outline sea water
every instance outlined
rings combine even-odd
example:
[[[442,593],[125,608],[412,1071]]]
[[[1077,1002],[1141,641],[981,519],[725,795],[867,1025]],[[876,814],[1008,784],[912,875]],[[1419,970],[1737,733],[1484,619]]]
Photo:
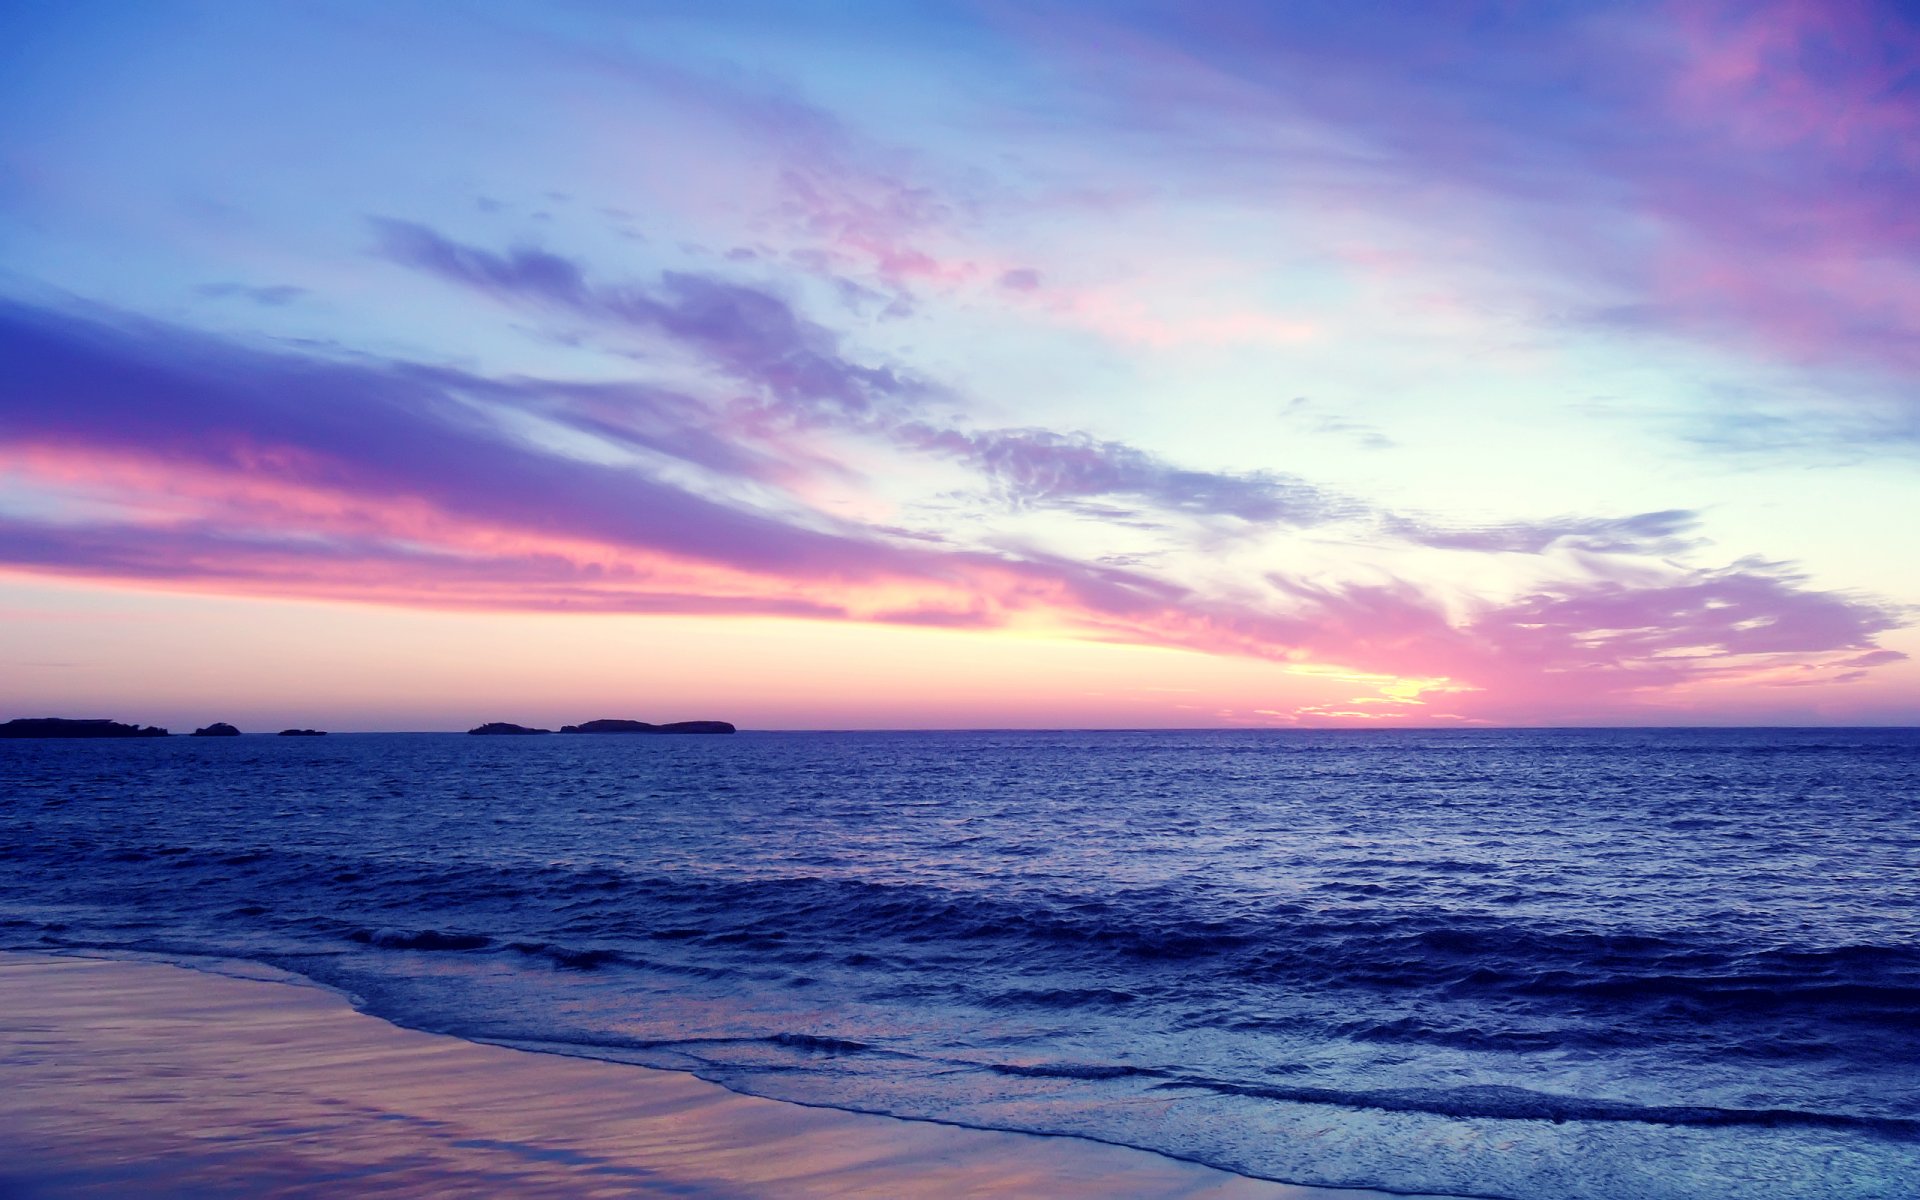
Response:
[[[760,1096],[989,1127],[1085,1135],[1279,1180],[1536,1200],[1920,1196],[1920,730],[1502,731],[744,734],[729,737],[377,735],[0,743],[0,945],[257,959],[350,991],[372,1012],[410,1026],[521,1046],[675,1068]]]

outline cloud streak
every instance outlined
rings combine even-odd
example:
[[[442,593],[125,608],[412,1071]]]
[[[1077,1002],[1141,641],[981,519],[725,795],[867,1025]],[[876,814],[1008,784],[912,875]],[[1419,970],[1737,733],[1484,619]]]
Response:
[[[896,443],[912,450],[954,459],[983,474],[999,497],[1015,508],[1067,504],[1098,497],[1136,501],[1157,512],[1211,517],[1224,516],[1261,524],[1312,526],[1358,515],[1362,508],[1295,477],[1267,472],[1238,474],[1182,469],[1135,447],[1086,435],[1031,428],[972,432],[913,423],[892,430]]]
[[[1911,82],[1920,64],[1920,22],[1910,6],[1873,0],[1681,0],[1634,9],[1539,5],[1484,12],[1430,5],[1387,22],[1343,18],[1325,7],[1226,2],[1199,9],[1104,12],[1015,26],[1039,53],[1076,79],[1085,121],[1170,173],[1205,176],[1219,192],[1367,213],[1374,221],[1350,235],[1354,266],[1415,265],[1442,277],[1489,270],[1532,277],[1530,304],[1541,327],[1565,323],[1755,358],[1820,374],[1862,371],[1898,385],[1920,373],[1920,228],[1911,199],[1920,186],[1920,107]],[[1513,293],[1467,289],[1468,303],[1505,311]]]
[[[633,332],[664,337],[697,351],[705,362],[736,381],[750,385],[764,398],[799,412],[817,406],[858,417],[924,397],[928,388],[889,369],[858,364],[842,354],[836,334],[798,314],[788,302],[768,291],[690,272],[665,271],[654,287],[593,285],[577,261],[539,249],[523,248],[497,253],[450,240],[420,224],[383,219],[374,221],[382,252],[393,261],[513,303],[537,305]]]
[[[149,322],[78,317],[0,304],[0,353],[14,368],[0,384],[0,464],[44,494],[117,504],[120,516],[12,516],[0,522],[0,562],[14,569],[172,586],[421,606],[553,611],[763,615],[973,628],[1035,622],[1111,640],[1443,678],[1500,695],[1621,693],[1761,670],[1862,671],[1891,660],[1874,639],[1905,618],[1881,604],[1820,590],[1762,563],[1709,572],[1668,570],[1658,582],[1593,580],[1548,589],[1459,618],[1412,583],[1326,586],[1274,575],[1266,600],[1212,598],[1146,573],[1032,552],[1016,556],[899,537],[799,508],[767,510],[689,492],[635,466],[583,461],[517,439],[491,410],[578,386],[480,377],[398,363],[339,362],[247,347]],[[1217,479],[1166,471],[1132,451],[1027,433],[954,445],[943,452],[974,457],[1036,503],[1068,496],[1134,494],[1257,520],[1285,518],[1291,483],[1258,477],[1222,493]],[[1546,537],[1603,550],[1683,533],[1688,515],[1661,512],[1621,522],[1571,522],[1525,533],[1504,529],[1464,535],[1477,550],[1534,552]]]
[[[1490,553],[1538,555],[1559,547],[1594,554],[1672,554],[1687,548],[1699,525],[1698,513],[1688,510],[1662,510],[1618,518],[1560,518],[1537,522],[1512,522],[1473,528],[1450,528],[1411,517],[1389,514],[1381,519],[1382,529],[1392,535],[1430,548]]]
[[[519,542],[544,548],[531,562],[573,561],[579,576],[627,593],[647,593],[652,581],[700,578],[744,595],[769,593],[784,612],[794,595],[847,592],[861,603],[808,602],[843,614],[993,612],[1053,600],[1122,615],[1161,603],[1179,589],[1123,572],[897,544],[815,513],[760,512],[692,493],[632,468],[566,458],[517,441],[489,416],[484,403],[545,394],[542,383],[483,380],[440,369],[346,364],[247,349],[145,322],[131,329],[0,305],[0,349],[17,368],[0,391],[6,445],[16,467],[45,480],[112,490],[116,480],[202,509],[208,528],[186,523],[188,576],[205,577],[218,534],[246,575],[272,545],[301,560],[359,561],[376,535],[386,556],[416,557],[430,573],[443,571],[453,553],[470,559]],[[124,528],[101,530],[101,541],[71,536],[69,568],[92,570],[94,550],[149,577],[167,555],[134,555]],[[58,566],[46,544],[24,539],[21,562]],[[508,554],[501,559],[501,583],[514,578],[526,560]],[[148,531],[162,545],[180,526],[164,518]],[[399,549],[439,542],[440,553]],[[642,595],[635,610],[659,607]]]
[[[966,431],[900,415],[913,400],[936,390],[892,370],[855,366],[840,355],[837,337],[769,292],[707,277],[666,273],[658,294],[639,284],[591,285],[583,263],[533,247],[496,252],[457,242],[419,224],[379,221],[386,256],[450,283],[517,304],[546,304],[595,321],[665,335],[710,360],[732,378],[758,383],[775,408],[755,407],[750,425],[794,409],[813,423],[833,424],[885,439],[899,449],[956,461],[981,475],[993,497],[1014,510],[1051,507],[1115,516],[1114,503],[1140,506],[1130,517],[1230,518],[1262,527],[1309,528],[1344,522],[1367,522],[1377,534],[1436,549],[1537,555],[1561,547],[1596,553],[1664,553],[1678,548],[1697,515],[1679,510],[1603,519],[1568,518],[1462,530],[1386,511],[1283,472],[1219,472],[1184,468],[1134,446],[1088,434],[1035,428]],[[730,432],[736,439],[762,430],[741,427],[738,410]]]

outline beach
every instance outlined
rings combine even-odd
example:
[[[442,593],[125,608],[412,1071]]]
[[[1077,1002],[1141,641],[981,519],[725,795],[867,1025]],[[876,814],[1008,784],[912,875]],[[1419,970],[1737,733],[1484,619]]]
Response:
[[[1386,1193],[1287,1186],[1086,1139],[987,1131],[742,1096],[683,1073],[520,1050],[410,1030],[356,1011],[344,995],[272,969],[226,960],[198,970],[156,961],[6,953],[0,965],[0,1196],[437,1196],[1109,1196],[1204,1197],[1214,1200],[1381,1200]]]

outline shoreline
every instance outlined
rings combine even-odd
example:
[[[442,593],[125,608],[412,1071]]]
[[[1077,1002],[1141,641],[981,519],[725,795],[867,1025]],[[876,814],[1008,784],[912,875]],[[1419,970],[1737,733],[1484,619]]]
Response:
[[[142,958],[4,951],[0,964],[0,1195],[23,1198],[137,1194],[145,1196],[261,1196],[505,1194],[520,1196],[875,1196],[1207,1197],[1211,1200],[1393,1200],[1394,1192],[1275,1183],[1140,1149],[1076,1137],[981,1129],[806,1105],[741,1094],[682,1072],[504,1046],[404,1028],[356,1009],[346,995],[296,975],[241,960],[213,960],[205,967]]]

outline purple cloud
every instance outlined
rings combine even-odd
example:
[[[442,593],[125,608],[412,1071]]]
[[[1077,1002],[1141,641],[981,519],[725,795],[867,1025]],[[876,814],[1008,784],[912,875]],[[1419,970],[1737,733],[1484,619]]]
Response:
[[[1275,473],[1231,474],[1182,469],[1127,444],[1034,428],[969,432],[910,423],[894,427],[891,435],[901,446],[958,460],[980,472],[1004,501],[1017,508],[1065,504],[1103,497],[1135,500],[1158,512],[1233,517],[1262,524],[1315,525],[1358,514],[1363,508],[1294,477]]]
[[[1320,586],[1275,576],[1273,604],[1212,599],[1136,569],[1037,553],[999,554],[912,538],[806,511],[766,512],[687,491],[637,469],[571,459],[517,440],[487,416],[488,404],[646,410],[667,432],[646,444],[670,448],[700,407],[680,396],[474,376],[398,363],[336,362],[306,354],[252,349],[153,323],[83,319],[0,302],[0,451],[32,478],[111,494],[135,510],[127,518],[11,517],[0,522],[0,563],[31,570],[234,590],[444,607],[775,615],[969,627],[997,626],[1019,613],[1042,613],[1089,637],[1466,680],[1501,696],[1595,694],[1713,677],[1746,660],[1764,660],[1827,677],[1895,661],[1874,639],[1909,615],[1858,597],[1812,590],[1768,564],[1668,575],[1665,583],[1599,579],[1561,585],[1456,621],[1436,599],[1410,584]],[[930,451],[967,459],[1033,503],[1137,494],[1164,508],[1274,520],[1306,520],[1327,498],[1274,476],[1217,476],[1174,470],[1127,447],[1024,430],[964,439],[929,429]],[[1531,549],[1544,536],[1607,549],[1686,530],[1688,514],[1660,513],[1614,522],[1562,522],[1541,532],[1479,531],[1493,548]],[[730,463],[712,444],[696,443],[711,467]],[[615,430],[647,440],[640,421]]]
[[[1486,553],[1542,554],[1560,548],[1599,554],[1671,554],[1692,546],[1699,515],[1689,510],[1667,510],[1614,518],[1564,518],[1461,529],[1393,513],[1293,476],[1276,472],[1210,472],[1181,468],[1125,443],[1039,429],[965,431],[909,422],[894,427],[889,434],[903,448],[955,459],[982,474],[997,497],[1014,509],[1053,506],[1112,519],[1142,515],[1231,517],[1262,527],[1309,528],[1344,522],[1370,527],[1389,538],[1431,548]],[[1101,507],[1101,500],[1131,502],[1140,510]]]
[[[599,538],[705,558],[793,570],[813,559],[821,570],[863,570],[857,543],[792,527],[657,483],[638,472],[531,452],[494,428],[459,397],[463,389],[496,396],[511,386],[441,371],[346,364],[253,351],[158,325],[121,329],[0,305],[0,348],[12,368],[0,400],[8,441],[115,450],[193,466],[391,499],[420,498],[467,515],[533,531]],[[878,558],[868,558],[863,569],[879,570]]]
[[[1119,615],[1161,608],[1181,590],[1147,577],[1110,568],[907,545],[816,513],[773,515],[694,494],[633,469],[561,457],[515,440],[475,409],[474,399],[537,406],[555,393],[567,403],[607,396],[607,389],[480,378],[438,368],[339,362],[246,348],[150,322],[116,325],[0,303],[0,353],[12,369],[0,384],[0,447],[153,463],[186,483],[197,473],[259,486],[221,494],[225,519],[247,535],[229,550],[266,540],[340,542],[337,530],[312,527],[312,514],[289,509],[280,492],[297,487],[359,503],[361,524],[377,529],[382,513],[416,503],[455,521],[493,530],[663,555],[768,581],[829,589],[913,585],[936,591],[963,589],[989,579],[1014,604],[1049,602]],[[70,565],[81,566],[93,544],[69,529]],[[623,408],[647,392],[619,393]],[[401,530],[386,540],[408,542],[415,533]],[[44,547],[28,560],[46,565]]]
[[[1843,593],[1814,590],[1776,564],[1745,562],[1721,570],[1692,572],[1676,582],[1647,584],[1600,580],[1545,590],[1482,613],[1465,628],[1502,666],[1488,673],[1517,683],[1511,691],[1551,690],[1551,681],[1576,679],[1596,692],[1656,689],[1688,681],[1746,677],[1757,683],[1780,684],[1779,667],[1800,683],[1846,683],[1862,678],[1862,659],[1878,666],[1905,659],[1905,653],[1875,647],[1876,636],[1911,623],[1913,613],[1901,607]]]
[[[767,291],[688,272],[664,272],[654,287],[590,285],[580,263],[549,252],[523,247],[502,254],[454,242],[421,225],[384,219],[374,221],[384,255],[396,262],[513,303],[551,307],[585,319],[671,339],[689,348],[730,378],[757,387],[766,398],[800,410],[820,404],[844,414],[860,415],[922,399],[928,388],[887,368],[856,364],[841,353],[837,334],[797,314],[787,301]]]
[[[1389,514],[1381,519],[1382,528],[1392,535],[1427,547],[1490,553],[1540,554],[1557,547],[1602,554],[1665,554],[1679,552],[1694,543],[1686,536],[1698,530],[1698,514],[1690,510],[1664,510],[1617,518],[1565,518],[1536,522],[1515,522],[1489,526],[1452,529],[1417,519]]]
[[[1920,108],[1911,82],[1920,66],[1920,23],[1911,6],[1877,0],[1680,0],[1643,9],[1535,4],[1488,10],[1428,5],[1397,13],[1393,21],[1354,20],[1337,7],[1226,1],[1183,9],[1106,10],[1025,23],[1034,47],[1074,75],[1081,119],[1134,149],[1134,159],[1267,203],[1276,194],[1420,224],[1413,256],[1467,243],[1506,260],[1483,265],[1551,273],[1557,284],[1535,296],[1536,318],[1547,328],[1571,322],[1651,339],[1676,339],[1812,372],[1863,372],[1881,377],[1871,386],[1909,400],[1920,363],[1920,158]],[[1423,199],[1412,215],[1388,202],[1411,194]],[[1486,301],[1508,311],[1511,295]],[[1437,271],[1459,266],[1437,255]]]
[[[955,459],[983,474],[998,497],[1015,508],[1051,505],[1099,513],[1089,503],[1103,498],[1132,501],[1161,514],[1236,518],[1259,525],[1312,526],[1370,515],[1369,507],[1279,472],[1222,473],[1182,468],[1132,446],[1083,434],[1036,429],[966,431],[897,418],[876,408],[875,397],[897,400],[929,391],[889,370],[856,366],[838,354],[837,337],[768,293],[695,275],[666,273],[655,290],[633,285],[593,286],[579,262],[545,251],[521,247],[501,254],[454,242],[414,223],[380,221],[384,252],[395,261],[510,301],[545,304],[588,318],[662,334],[695,350],[729,377],[758,383],[777,401],[803,404],[828,399],[833,407],[813,415],[884,437],[904,449]],[[1451,532],[1388,516],[1383,525],[1394,536],[1442,548],[1511,550],[1536,553],[1562,541],[1627,550],[1626,536],[1661,514],[1540,529],[1515,524],[1495,531]]]

